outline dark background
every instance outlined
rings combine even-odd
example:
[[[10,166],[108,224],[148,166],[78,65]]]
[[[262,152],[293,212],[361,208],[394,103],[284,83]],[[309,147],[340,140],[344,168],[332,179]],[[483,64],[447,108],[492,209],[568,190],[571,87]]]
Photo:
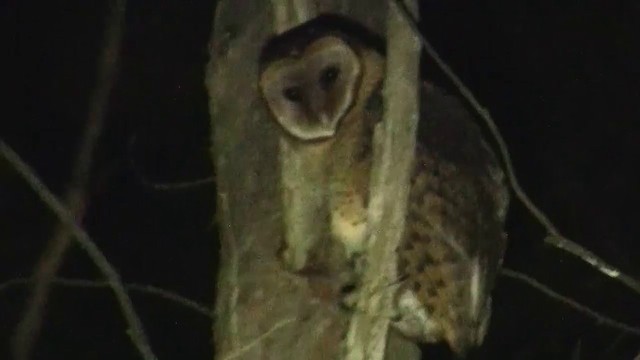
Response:
[[[523,187],[565,235],[587,247],[636,278],[640,277],[639,209],[640,195],[638,166],[640,106],[640,5],[637,1],[538,1],[422,0],[422,28],[437,49],[494,115],[509,145]],[[203,78],[215,1],[129,1],[121,65],[93,169],[83,224],[127,282],[160,286],[205,304],[213,304],[217,246],[214,219],[215,188],[213,184],[180,191],[157,191],[142,182],[136,171],[152,182],[175,182],[210,177],[207,101]],[[65,191],[93,87],[107,9],[105,1],[14,1],[2,6],[1,19],[10,66],[5,66],[5,105],[0,118],[0,137],[13,147],[58,195]],[[640,338],[603,326],[519,282],[501,277],[494,295],[494,316],[486,344],[473,359],[569,359],[579,346],[582,359],[632,359],[640,350]],[[564,294],[625,323],[640,325],[640,297],[579,261],[543,244],[544,231],[519,204],[513,203],[508,225],[511,242],[505,265],[531,275]],[[35,359],[138,359],[125,333],[125,323],[109,290],[56,287],[51,295],[44,326],[35,351]],[[30,275],[54,229],[55,218],[4,161],[0,161],[0,282]],[[150,295],[132,295],[156,353],[163,359],[212,359],[210,319]],[[26,303],[27,288],[12,287],[0,292],[0,359],[9,358],[9,339]],[[83,252],[74,247],[68,254],[60,275],[84,278],[101,277]],[[425,76],[448,88],[448,83],[429,60],[424,61]]]

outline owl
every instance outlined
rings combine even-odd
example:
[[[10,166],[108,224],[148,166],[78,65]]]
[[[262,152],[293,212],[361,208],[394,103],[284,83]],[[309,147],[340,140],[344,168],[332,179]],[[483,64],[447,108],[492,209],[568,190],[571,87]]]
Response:
[[[402,334],[419,342],[429,343],[445,341],[456,354],[464,354],[470,349],[481,344],[487,329],[491,308],[491,293],[506,245],[504,226],[509,196],[501,166],[471,117],[460,102],[429,83],[424,83],[420,90],[420,119],[403,238],[397,250],[399,282],[394,299],[395,315],[391,322]],[[383,106],[381,92],[385,68],[384,51],[364,37],[338,30],[320,31],[313,27],[285,34],[276,42],[270,56],[263,56],[259,84],[260,91],[271,114],[286,136],[301,145],[310,144],[320,145],[326,160],[326,184],[332,237],[342,244],[349,255],[362,252],[367,235],[367,214],[369,183],[372,161],[372,136],[374,127],[381,119]]]

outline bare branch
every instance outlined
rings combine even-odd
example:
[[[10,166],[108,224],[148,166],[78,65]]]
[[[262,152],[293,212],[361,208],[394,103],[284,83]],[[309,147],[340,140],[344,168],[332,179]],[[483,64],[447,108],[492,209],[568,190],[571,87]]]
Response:
[[[148,180],[136,163],[133,154],[133,149],[135,145],[135,135],[130,138],[128,150],[129,152],[129,161],[131,169],[137,179],[144,185],[154,190],[163,191],[179,190],[190,189],[201,186],[215,184],[215,176],[213,175],[198,179],[178,182],[164,183],[155,182]]]
[[[602,324],[640,337],[640,328],[623,323],[601,314],[579,303],[575,300],[566,296],[560,294],[551,289],[530,276],[521,273],[507,268],[503,268],[501,274],[507,277],[523,282],[548,296],[553,299],[562,303],[580,312]]]
[[[159,183],[151,182],[146,179],[140,174],[136,175],[140,181],[145,185],[155,190],[162,191],[181,190],[190,189],[206,185],[210,185],[216,182],[214,176],[193,180],[183,181],[179,182],[165,183]]]
[[[640,294],[640,282],[609,264],[604,260],[589,250],[566,238],[559,234],[552,234],[544,238],[545,242],[565,251],[581,259],[597,269],[601,272],[610,277],[618,280],[633,290]]]
[[[394,6],[389,6],[387,14],[387,58],[384,85],[384,121],[376,127],[374,135],[374,147],[372,171],[370,185],[367,231],[370,235],[367,245],[367,268],[363,276],[361,294],[377,294],[377,296],[360,296],[357,307],[364,310],[353,315],[347,337],[347,354],[345,358],[349,360],[372,359],[384,359],[389,325],[389,319],[384,316],[371,316],[367,314],[381,314],[390,313],[393,292],[379,292],[371,291],[392,282],[397,276],[397,262],[396,249],[401,239],[405,224],[410,172],[415,150],[415,141],[419,110],[418,92],[419,84],[419,63],[420,47],[417,39],[403,20],[400,11]],[[417,1],[408,1],[412,9],[417,13]]]
[[[173,302],[195,311],[213,320],[214,316],[212,310],[201,304],[168,290],[149,285],[135,284],[124,284],[125,288],[131,291],[154,295]],[[56,277],[50,282],[54,285],[70,287],[91,288],[100,288],[111,287],[108,282],[103,281],[80,279],[73,279],[61,277]],[[0,292],[1,292],[13,286],[21,286],[30,284],[36,280],[32,278],[16,278],[0,284]]]
[[[128,333],[142,357],[146,360],[156,359],[147,340],[142,324],[124,287],[117,272],[86,232],[76,224],[74,217],[55,196],[40,180],[35,173],[4,141],[0,140],[0,152],[3,156],[25,180],[47,206],[69,230],[74,236],[81,248],[86,251],[90,258],[106,278],[118,301],[123,314],[129,326]]]
[[[106,23],[102,52],[98,66],[96,84],[90,101],[88,119],[77,151],[73,173],[65,198],[65,202],[72,216],[76,219],[80,218],[85,206],[86,189],[89,177],[94,152],[103,127],[110,92],[114,84],[122,36],[126,6],[126,0],[115,0],[112,4]],[[59,225],[36,267],[34,274],[35,281],[33,285],[32,293],[26,307],[26,311],[16,329],[14,340],[14,355],[16,359],[23,360],[28,359],[41,327],[51,283],[63,261],[64,256],[70,244],[69,228]]]
[[[512,188],[516,196],[539,222],[544,226],[549,236],[546,237],[545,242],[565,251],[579,258],[588,263],[605,275],[619,281],[640,295],[640,281],[625,274],[617,268],[609,264],[585,248],[561,235],[557,229],[544,213],[531,201],[520,185],[515,173],[508,147],[488,110],[481,105],[472,93],[450,67],[443,60],[418,28],[415,21],[410,13],[406,11],[400,0],[393,0],[403,11],[404,18],[411,27],[415,35],[419,37],[425,50],[457,88],[460,93],[483,119],[497,143],[506,168],[507,175]]]

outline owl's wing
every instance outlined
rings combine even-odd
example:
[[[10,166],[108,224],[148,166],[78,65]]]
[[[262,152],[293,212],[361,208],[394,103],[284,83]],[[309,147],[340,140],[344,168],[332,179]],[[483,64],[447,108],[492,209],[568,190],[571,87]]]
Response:
[[[426,83],[422,90],[421,114],[415,163],[412,176],[405,239],[399,248],[400,260],[400,275],[411,280],[408,284],[434,321],[439,324],[442,335],[455,348],[463,348],[478,341],[489,301],[490,294],[506,245],[504,223],[509,194],[500,165],[473,119],[458,100]]]
[[[493,244],[495,232],[502,232],[509,201],[509,190],[501,164],[484,137],[474,118],[459,99],[448,94],[431,84],[425,83],[422,88],[421,117],[418,130],[418,157],[423,157],[428,162],[433,162],[432,166],[416,164],[415,171],[429,171],[434,177],[434,181],[441,183],[441,195],[450,200],[453,213],[464,217],[474,229],[475,235],[486,234],[478,239],[469,232],[467,236],[459,238],[459,244],[471,256],[483,251],[483,243]],[[489,240],[481,240],[487,236]]]

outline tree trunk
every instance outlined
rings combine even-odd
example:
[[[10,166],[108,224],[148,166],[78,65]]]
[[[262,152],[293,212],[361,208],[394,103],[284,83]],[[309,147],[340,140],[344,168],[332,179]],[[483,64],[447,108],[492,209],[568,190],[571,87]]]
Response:
[[[211,60],[207,70],[206,83],[209,93],[213,143],[212,154],[215,164],[218,192],[218,219],[221,234],[220,263],[217,284],[216,320],[213,328],[217,359],[383,359],[387,341],[388,318],[381,316],[389,307],[390,291],[383,296],[361,296],[356,311],[341,310],[338,283],[333,274],[300,275],[287,270],[277,254],[285,243],[293,247],[289,261],[290,268],[301,269],[307,260],[307,255],[326,235],[325,208],[309,208],[307,198],[323,196],[317,190],[316,164],[281,140],[279,130],[271,120],[258,92],[258,62],[260,51],[268,38],[324,13],[345,15],[375,32],[389,37],[388,50],[399,55],[389,57],[389,68],[402,76],[393,77],[388,73],[385,82],[385,107],[396,119],[388,115],[375,134],[376,142],[371,198],[377,205],[370,213],[371,227],[378,230],[368,245],[369,266],[363,276],[370,290],[392,280],[395,275],[395,251],[404,223],[404,207],[417,118],[418,46],[392,4],[386,0],[359,1],[355,0],[220,0],[217,6],[210,49]],[[415,345],[396,337],[389,341],[387,359],[419,359]]]

